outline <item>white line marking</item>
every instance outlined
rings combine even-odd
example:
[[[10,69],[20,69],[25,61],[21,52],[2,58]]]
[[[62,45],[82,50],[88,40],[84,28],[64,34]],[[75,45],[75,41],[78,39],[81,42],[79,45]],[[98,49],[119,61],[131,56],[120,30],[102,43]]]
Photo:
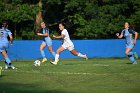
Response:
[[[81,72],[44,72],[44,73],[37,70],[25,71],[14,70],[15,72],[22,73],[32,73],[39,74],[37,73],[46,74],[59,74],[72,75],[108,75],[106,74],[101,74],[95,73]],[[5,71],[6,71],[6,70],[5,69]]]
[[[75,75],[94,75],[91,73],[87,73],[83,72],[85,73],[73,72],[47,72],[47,74],[62,74]]]

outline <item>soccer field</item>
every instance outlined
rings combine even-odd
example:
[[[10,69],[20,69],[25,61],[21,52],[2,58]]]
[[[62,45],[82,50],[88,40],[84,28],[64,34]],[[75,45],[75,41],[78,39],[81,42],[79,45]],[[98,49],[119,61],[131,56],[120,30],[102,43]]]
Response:
[[[36,67],[33,65],[33,61],[25,61],[27,62],[21,61],[13,62],[13,64],[19,69],[15,70],[10,69],[2,71],[2,75],[0,78],[0,93],[140,93],[140,62],[136,65],[132,65],[128,59],[90,59],[86,61],[87,60],[81,59],[63,59],[59,60],[62,61],[57,65],[53,65],[48,62],[41,64],[41,66],[40,67]],[[4,65],[4,62],[1,62],[0,65]],[[136,61],[140,61],[140,59]]]

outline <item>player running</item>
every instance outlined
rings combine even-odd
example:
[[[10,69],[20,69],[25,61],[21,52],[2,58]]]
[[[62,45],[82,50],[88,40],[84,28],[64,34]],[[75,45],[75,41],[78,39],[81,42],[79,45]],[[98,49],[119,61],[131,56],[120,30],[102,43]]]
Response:
[[[60,32],[61,30],[61,34],[62,35],[58,36],[53,35],[54,38],[60,39],[60,38],[64,39],[63,44],[57,49],[55,57],[55,61],[50,63],[53,63],[51,64],[57,65],[57,64],[59,60],[59,56],[60,52],[65,51],[63,50],[68,49],[73,55],[81,57],[88,59],[87,55],[86,54],[84,55],[76,51],[74,48],[73,42],[70,40],[69,34],[65,28],[65,24],[64,23],[60,23],[59,26]]]
[[[135,31],[131,29],[129,29],[129,23],[127,22],[125,22],[124,27],[126,29],[122,30],[122,31],[120,35],[118,34],[120,33],[116,33],[116,36],[119,38],[125,37],[126,41],[126,49],[125,53],[129,58],[132,62],[133,64],[137,64],[136,59],[135,61],[135,56],[137,58],[138,57],[136,53],[132,52],[132,50],[134,47],[136,43],[136,41],[138,37],[138,33]],[[134,35],[134,39],[133,37]]]
[[[9,46],[9,42],[7,38],[8,38],[9,35],[10,39],[10,43],[12,46],[12,41],[13,39],[11,31],[7,29],[8,27],[8,23],[7,22],[3,22],[2,27],[0,30],[0,51],[5,60],[5,69],[8,69],[8,65],[11,67],[9,68],[15,69],[15,68],[12,64],[10,59],[9,58],[7,54],[7,50]]]
[[[45,22],[41,22],[42,33],[37,33],[38,36],[42,36],[43,37],[43,41],[40,46],[40,51],[43,58],[42,63],[46,61],[47,61],[47,59],[45,55],[44,50],[43,50],[46,46],[47,45],[49,50],[55,58],[55,53],[52,48],[52,41],[49,35],[49,30],[46,26]]]

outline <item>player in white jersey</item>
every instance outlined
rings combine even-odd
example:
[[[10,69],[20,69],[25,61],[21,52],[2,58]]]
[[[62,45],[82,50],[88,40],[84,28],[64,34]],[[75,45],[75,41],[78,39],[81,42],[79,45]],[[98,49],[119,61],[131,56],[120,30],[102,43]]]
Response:
[[[59,60],[59,56],[60,52],[61,52],[67,49],[74,55],[77,56],[88,59],[87,55],[85,54],[81,54],[81,53],[76,51],[74,47],[73,43],[70,39],[68,31],[65,29],[65,24],[64,23],[60,23],[59,26],[60,32],[61,30],[61,34],[62,35],[58,36],[53,35],[53,38],[61,39],[60,38],[64,39],[63,44],[57,49],[55,57],[55,61],[50,63],[53,63],[51,64],[57,65],[57,64]]]

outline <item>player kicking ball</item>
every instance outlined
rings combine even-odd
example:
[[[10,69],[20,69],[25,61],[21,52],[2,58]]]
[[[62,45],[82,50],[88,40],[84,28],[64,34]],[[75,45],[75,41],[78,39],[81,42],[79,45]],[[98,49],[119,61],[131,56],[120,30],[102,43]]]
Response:
[[[78,56],[83,58],[88,59],[87,55],[86,54],[82,54],[76,51],[74,48],[73,42],[70,40],[70,37],[68,32],[65,28],[65,23],[60,23],[59,26],[60,32],[61,30],[61,34],[62,35],[58,36],[53,35],[53,38],[57,38],[58,39],[62,38],[64,40],[62,45],[57,49],[55,57],[55,61],[50,63],[53,63],[51,64],[57,65],[59,60],[59,54],[63,51],[67,49],[75,56]]]

